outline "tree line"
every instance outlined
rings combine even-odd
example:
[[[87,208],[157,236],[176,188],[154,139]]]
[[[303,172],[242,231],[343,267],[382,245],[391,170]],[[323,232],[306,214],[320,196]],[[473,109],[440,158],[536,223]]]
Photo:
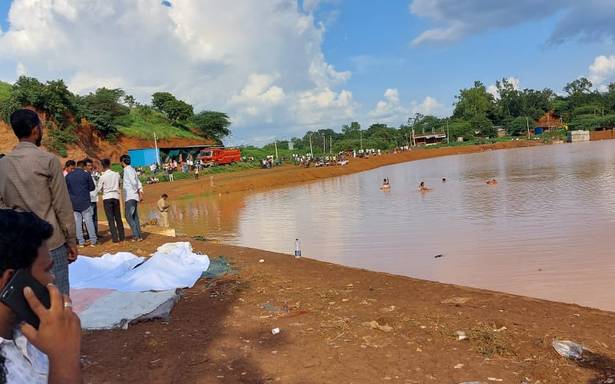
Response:
[[[591,81],[586,78],[580,78],[566,84],[561,95],[547,88],[541,90],[529,89],[517,89],[511,81],[504,79],[497,81],[495,96],[481,81],[475,81],[472,87],[461,89],[455,97],[453,115],[442,118],[431,115],[416,114],[408,118],[407,122],[397,127],[393,127],[380,123],[371,124],[366,130],[357,121],[343,126],[339,131],[332,129],[322,129],[315,131],[309,131],[302,137],[293,137],[290,141],[295,149],[309,151],[311,142],[314,153],[333,152],[364,148],[387,149],[409,145],[412,129],[417,134],[441,132],[450,135],[450,141],[455,142],[459,136],[466,141],[473,141],[496,137],[498,128],[504,129],[509,136],[526,136],[528,126],[533,129],[537,120],[550,111],[561,119],[561,125],[571,130],[585,130],[610,129],[615,127],[615,83],[611,83],[603,91],[594,89]],[[288,140],[277,142],[280,147],[288,146]],[[265,146],[268,150],[273,147],[273,143]]]
[[[113,89],[102,87],[93,92],[83,96],[72,93],[61,79],[44,83],[33,77],[21,76],[10,88],[8,95],[0,104],[0,119],[7,121],[10,114],[18,108],[31,107],[46,114],[47,121],[55,125],[54,135],[62,135],[62,131],[71,131],[85,118],[101,136],[108,139],[115,139],[119,134],[120,119],[134,111],[142,115],[159,113],[173,126],[190,131],[219,142],[230,133],[231,121],[226,113],[214,111],[201,111],[195,114],[193,106],[167,92],[157,92],[152,95],[151,105],[138,103],[133,96],[118,88]]]

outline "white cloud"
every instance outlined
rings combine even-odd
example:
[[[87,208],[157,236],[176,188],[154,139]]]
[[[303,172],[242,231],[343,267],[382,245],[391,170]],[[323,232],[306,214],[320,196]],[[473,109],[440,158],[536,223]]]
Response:
[[[413,101],[411,104],[411,114],[419,113],[425,115],[432,115],[441,116],[443,112],[443,105],[439,103],[436,99],[430,96],[427,96],[419,103]]]
[[[592,82],[595,87],[601,90],[605,90],[607,86],[607,83],[615,81],[615,55],[606,56],[602,55],[596,57],[594,61],[589,67],[588,79]]]
[[[329,127],[339,125],[353,115],[357,106],[350,92],[342,88],[351,76],[351,72],[339,71],[327,62],[321,48],[325,29],[314,20],[313,13],[320,1],[307,1],[300,10],[295,0],[260,1],[240,0],[221,2],[210,0],[185,0],[173,2],[173,8],[166,7],[154,0],[13,0],[9,16],[9,28],[0,35],[0,69],[10,63],[14,69],[19,63],[28,70],[28,75],[44,80],[64,78],[71,89],[82,94],[100,86],[121,87],[143,102],[149,102],[151,93],[158,91],[169,91],[194,105],[196,109],[215,109],[228,112],[233,120],[234,138],[241,139],[256,137],[256,130],[266,126],[270,133],[279,137],[300,133],[307,127]],[[0,77],[9,79],[13,74],[0,73]]]
[[[554,29],[548,40],[549,43],[557,44],[576,38],[588,41],[604,40],[611,41],[615,40],[615,31],[612,27],[612,21],[615,16],[615,3],[611,0],[589,0],[585,1],[567,0],[527,0],[505,1],[481,0],[413,0],[409,6],[410,12],[416,15],[430,20],[434,24],[431,28],[423,32],[412,40],[413,45],[418,45],[426,43],[439,43],[456,41],[471,35],[494,29],[505,28],[536,20],[540,20],[554,16],[558,18]]]
[[[400,99],[399,93],[397,89],[390,88],[385,91],[383,99],[378,101],[373,109],[368,113],[369,123],[384,123],[395,126],[406,122],[408,118],[417,113],[425,115],[431,115],[442,116],[445,112],[443,105],[438,102],[433,96],[427,96],[420,102],[415,100],[410,102],[408,106],[404,106]]]
[[[368,116],[375,122],[391,124],[394,124],[402,122],[408,118],[409,109],[401,105],[398,90],[389,88],[384,92],[384,99],[377,102],[375,108],[369,112]]]
[[[20,63],[17,63],[16,69],[16,73],[17,77],[27,75],[27,69],[24,64]]]

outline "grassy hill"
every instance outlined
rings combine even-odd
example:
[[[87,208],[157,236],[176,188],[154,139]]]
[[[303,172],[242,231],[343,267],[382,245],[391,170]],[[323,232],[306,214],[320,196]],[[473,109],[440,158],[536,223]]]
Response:
[[[10,96],[11,84],[10,84],[0,81],[0,102],[3,102],[7,100]]]
[[[117,118],[118,128],[120,133],[127,136],[145,139],[152,139],[154,131],[159,139],[181,138],[194,139],[202,138],[189,130],[174,126],[169,121],[162,113],[153,110],[149,108],[141,108],[137,107],[132,109],[128,115]]]

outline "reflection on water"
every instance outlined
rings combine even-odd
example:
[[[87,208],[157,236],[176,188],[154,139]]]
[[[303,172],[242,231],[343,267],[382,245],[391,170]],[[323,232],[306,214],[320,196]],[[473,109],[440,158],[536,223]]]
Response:
[[[543,298],[615,310],[615,298],[611,292],[615,270],[611,239],[615,231],[615,141],[608,141],[489,152],[417,161],[283,189],[243,196],[238,195],[174,202],[172,215],[179,231],[223,240],[228,243],[293,254],[295,237],[301,238],[304,256],[362,268]],[[388,193],[378,190],[384,177],[390,177],[392,188]],[[433,191],[419,194],[417,186],[422,179]],[[484,180],[497,178],[497,186],[487,186]]]

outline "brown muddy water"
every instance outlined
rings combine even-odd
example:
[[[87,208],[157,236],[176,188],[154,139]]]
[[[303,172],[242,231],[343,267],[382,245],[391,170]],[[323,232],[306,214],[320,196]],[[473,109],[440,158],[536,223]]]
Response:
[[[432,280],[506,292],[605,309],[615,311],[615,140],[485,152],[476,154],[436,158],[388,166],[369,171],[266,192],[173,201],[171,219],[178,232],[202,236],[231,244],[292,254],[296,237],[300,239],[303,256],[350,266]],[[391,192],[383,192],[379,188],[384,177],[391,179]],[[425,181],[432,191],[420,194],[417,189],[419,181]],[[486,185],[485,180],[497,179],[497,186]],[[156,215],[151,206],[149,215]]]

